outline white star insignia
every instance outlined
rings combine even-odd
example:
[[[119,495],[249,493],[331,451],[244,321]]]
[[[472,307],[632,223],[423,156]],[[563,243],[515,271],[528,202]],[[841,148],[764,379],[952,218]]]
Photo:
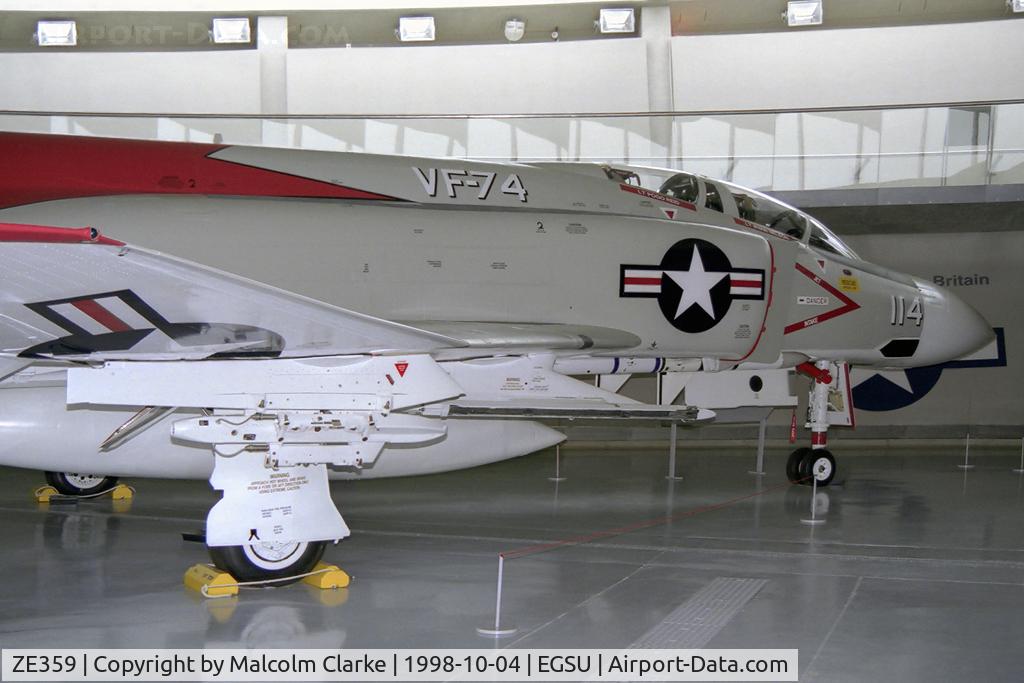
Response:
[[[697,247],[695,245],[688,271],[664,271],[666,275],[676,283],[683,291],[674,318],[678,318],[693,305],[698,305],[714,320],[716,316],[710,294],[712,288],[728,276],[728,273],[706,272]]]
[[[851,372],[851,386],[857,386],[876,375],[880,375],[883,379],[910,394],[914,393],[906,370],[895,370],[873,371],[854,368]]]

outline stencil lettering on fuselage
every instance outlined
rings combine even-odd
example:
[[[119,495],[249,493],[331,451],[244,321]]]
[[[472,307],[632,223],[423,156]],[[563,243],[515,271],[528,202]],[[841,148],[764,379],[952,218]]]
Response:
[[[450,199],[460,198],[460,189],[465,193],[472,192],[477,200],[483,201],[489,198],[497,176],[495,172],[460,169],[444,169],[411,167],[414,173],[427,195],[433,198],[442,193]],[[528,193],[519,175],[511,172],[500,185],[500,194],[516,197],[520,202],[527,202]]]

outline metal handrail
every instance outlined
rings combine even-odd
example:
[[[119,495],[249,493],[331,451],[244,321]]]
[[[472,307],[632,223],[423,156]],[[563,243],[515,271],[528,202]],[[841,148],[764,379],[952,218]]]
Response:
[[[468,114],[370,114],[332,113],[310,114],[282,113],[190,113],[54,111],[32,110],[0,110],[0,116],[30,116],[34,117],[53,116],[84,118],[150,118],[288,120],[397,120],[419,119],[434,120],[515,119],[640,118],[765,115],[770,114],[905,110],[910,109],[961,108],[1024,104],[1024,99],[916,103],[794,108],[726,110],[700,110],[568,113],[564,112]]]

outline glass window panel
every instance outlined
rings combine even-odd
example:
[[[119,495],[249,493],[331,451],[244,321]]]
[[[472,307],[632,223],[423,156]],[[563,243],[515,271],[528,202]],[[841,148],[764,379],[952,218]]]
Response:
[[[991,183],[996,184],[1024,183],[1024,104],[1007,104],[993,106],[993,144],[991,166]]]
[[[467,155],[472,158],[485,159],[506,160],[512,158],[512,128],[510,124],[504,121],[489,119],[473,119],[468,122],[467,133]]]

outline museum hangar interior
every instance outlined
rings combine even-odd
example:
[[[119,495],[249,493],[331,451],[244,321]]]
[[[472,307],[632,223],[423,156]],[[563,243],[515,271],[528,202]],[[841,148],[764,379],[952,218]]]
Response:
[[[148,314],[112,287],[15,301],[49,320],[36,327],[4,311],[4,381],[0,383],[0,505],[10,545],[0,560],[0,645],[4,648],[798,648],[801,681],[1018,679],[1024,630],[1024,400],[1024,306],[1024,78],[1018,65],[1024,38],[1024,4],[1018,0],[670,0],[662,2],[431,0],[235,0],[137,4],[118,0],[13,1],[0,10],[0,146],[0,220],[6,264],[35,262],[34,241],[10,226],[93,227],[104,236],[199,264],[198,278],[245,277],[292,305],[364,314],[365,329],[466,341],[461,347],[555,349],[554,364],[528,370],[623,399],[599,415],[534,402],[525,423],[491,412],[497,431],[461,434],[454,412],[416,414],[451,423],[441,463],[332,482],[329,493],[352,533],[314,558],[344,571],[345,587],[247,585],[226,600],[209,599],[182,582],[191,565],[209,566],[207,514],[222,497],[206,480],[226,453],[192,448],[189,471],[174,470],[169,428],[183,415],[199,424],[219,414],[215,404],[126,400],[127,418],[89,412],[71,398],[72,380],[119,356],[82,356],[79,314],[117,335]],[[759,363],[723,362],[717,341],[687,358],[663,349],[706,333],[684,325],[688,306],[762,315],[762,336],[785,349]],[[688,283],[662,317],[671,276],[711,262],[706,240],[723,233],[774,244],[770,267],[724,260],[725,299],[687,299]],[[928,333],[953,349],[966,332],[955,324],[929,330],[929,315],[875,281],[942,290],[985,320],[985,344],[914,364],[913,355]],[[802,325],[836,335],[801,345],[768,289],[786,253],[821,265],[819,296],[792,297]],[[640,251],[640,221],[673,222],[688,209],[709,232],[686,241],[683,266],[669,265],[671,240]],[[21,352],[11,334],[49,335],[55,319],[69,334],[58,351]],[[567,357],[566,335],[596,349],[626,348],[620,330],[643,341],[643,351]],[[559,239],[533,264],[514,222]],[[855,347],[875,327],[892,338],[876,364]],[[598,242],[617,202],[626,196],[630,223]],[[254,361],[214,352],[220,364],[289,362],[282,346]],[[580,199],[593,182],[610,187],[612,208]],[[551,312],[573,296],[608,315]],[[393,385],[421,366],[403,356],[384,377]],[[200,176],[218,157],[232,172],[208,187]],[[660,328],[652,334],[619,323],[647,312]],[[65,284],[88,276],[42,254]],[[802,228],[787,235],[775,220],[795,206]],[[68,138],[137,141],[126,146],[79,147]],[[482,353],[428,358],[485,367]],[[454,400],[466,421],[493,405]],[[221,570],[262,564],[211,553]],[[366,473],[406,448],[391,440]],[[363,195],[307,193],[312,181]],[[462,242],[459,231],[494,224],[495,232]],[[403,155],[405,186],[392,178],[391,155]],[[721,343],[750,345],[742,324]],[[745,202],[781,208],[763,221]],[[263,171],[294,184],[268,190]],[[119,448],[142,465],[121,469]]]

